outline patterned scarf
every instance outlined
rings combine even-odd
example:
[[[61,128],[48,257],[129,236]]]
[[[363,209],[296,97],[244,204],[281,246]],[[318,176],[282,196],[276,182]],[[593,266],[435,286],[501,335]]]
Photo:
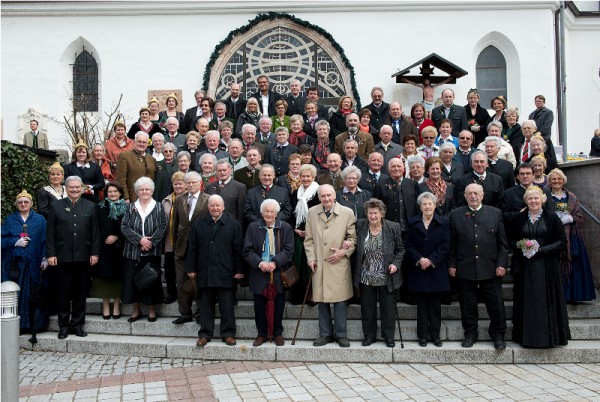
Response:
[[[317,148],[315,154],[315,159],[323,168],[327,168],[327,159],[330,153],[329,144],[329,139],[324,142],[317,141]]]
[[[433,181],[430,177],[426,182],[428,187],[437,198],[437,207],[442,207],[445,203],[445,199],[447,184],[441,177],[437,181]]]
[[[114,220],[118,220],[122,218],[128,206],[123,198],[113,202],[106,198],[105,202],[100,204],[101,209],[108,206],[109,210],[109,218]]]
[[[289,141],[292,145],[297,146],[302,143],[303,143],[306,137],[306,132],[302,131],[295,133],[292,131],[289,138]]]
[[[300,176],[296,177],[293,176],[291,172],[288,172],[287,176],[286,178],[292,190],[293,191],[297,190],[300,187],[301,183]]]
[[[251,124],[258,126],[258,121],[261,116],[259,112],[250,112],[247,108],[245,111],[246,116],[249,118]]]

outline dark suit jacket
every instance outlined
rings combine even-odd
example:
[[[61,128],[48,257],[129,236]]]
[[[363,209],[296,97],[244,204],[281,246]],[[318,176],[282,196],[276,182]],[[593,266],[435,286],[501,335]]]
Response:
[[[446,181],[450,183],[455,184],[459,177],[464,176],[464,167],[462,162],[453,159],[451,165],[449,172],[442,163],[442,178]]]
[[[252,173],[248,167],[245,167],[235,171],[233,175],[233,179],[245,185],[246,189],[249,190],[259,185],[260,185],[259,174],[259,169],[257,169]]]
[[[471,280],[486,280],[496,278],[496,267],[507,267],[508,259],[508,244],[503,222],[502,212],[498,209],[487,205],[483,205],[472,217],[470,207],[464,206],[453,210],[450,214],[450,224],[452,236],[451,250],[448,262],[449,268],[457,268],[456,277]]]
[[[502,208],[503,197],[504,189],[501,177],[493,173],[488,172],[483,183],[483,188],[484,192],[483,203],[485,205],[492,206],[498,208]],[[464,193],[467,186],[472,183],[480,183],[479,178],[472,172],[470,173],[459,177],[455,184],[455,195],[456,205],[461,206],[467,205]]]
[[[98,193],[105,187],[104,178],[100,166],[94,162],[89,162],[89,168],[78,168],[75,161],[64,165],[63,167],[64,171],[64,177],[67,178],[70,176],[77,176],[81,178],[84,185],[88,185],[92,187],[94,191],[94,194],[89,196],[84,194],[83,197],[96,203],[99,201]]]
[[[134,184],[140,177],[145,176],[155,181],[156,165],[156,160],[150,154],[144,154],[143,158],[136,150],[131,150],[119,154],[117,162],[116,175],[116,180],[120,183],[123,188],[123,199],[129,199],[131,203],[136,201],[138,197],[134,190]]]
[[[385,102],[382,102],[378,109],[373,103],[371,103],[365,107],[370,110],[372,114],[371,115],[371,119],[370,124],[374,127],[378,133],[381,127],[388,118],[389,114],[389,104]]]
[[[250,96],[258,100],[259,107],[260,112],[264,114],[267,113],[269,117],[276,115],[275,103],[282,98],[279,94],[269,89],[268,94],[269,98],[269,102],[268,111],[263,111],[263,107],[261,97],[260,91],[254,93]]]
[[[470,106],[468,104],[464,106],[467,118],[467,123],[473,119],[480,127],[480,132],[473,132],[474,136],[474,146],[477,147],[480,143],[484,141],[487,134],[487,127],[492,119],[487,110],[478,104],[477,106],[475,115],[472,114]],[[471,126],[468,126],[467,129],[471,130]]]
[[[589,156],[598,157],[600,157],[600,136],[598,136],[594,135],[591,141],[591,150],[590,148]]]
[[[276,176],[280,176],[288,173],[289,169],[288,162],[288,158],[291,154],[296,153],[298,148],[296,146],[289,144],[280,151],[277,147],[277,143],[273,143],[267,150],[264,158],[265,162],[271,164],[275,168],[275,172]]]
[[[263,261],[262,256],[267,230],[263,219],[250,223],[247,230],[242,254],[249,267],[249,290],[255,294],[262,294],[269,281],[270,273],[264,273],[258,268],[259,264]],[[276,264],[276,268],[273,272],[273,278],[278,293],[283,293],[284,291],[281,275],[282,270],[285,271],[291,262],[294,252],[294,233],[290,224],[277,219],[274,225],[274,235],[276,244],[275,249],[275,254],[271,256],[272,260]]]
[[[222,101],[225,103],[227,109],[226,112],[226,117],[233,119],[234,129],[237,122],[238,118],[245,110],[247,102],[241,95],[235,104],[231,100],[231,98]]]
[[[46,230],[46,257],[57,257],[58,264],[72,262],[82,262],[89,261],[90,256],[99,256],[101,239],[95,206],[93,202],[80,198],[74,206],[69,198],[54,201],[51,205],[48,216]]]
[[[242,225],[244,224],[244,206],[247,190],[245,185],[232,178],[228,183],[221,187],[218,181],[208,184],[205,190],[208,195],[216,194],[220,195],[224,200],[225,209],[224,212],[230,215]]]
[[[461,152],[461,150],[457,148],[457,152],[456,153],[453,157],[453,161],[460,163],[463,167],[464,174],[470,173],[472,170],[470,157],[477,149],[473,147],[470,148],[468,157],[465,157],[468,163],[466,166],[463,160],[462,150]]]
[[[189,218],[189,212],[187,203],[189,194],[186,190],[186,192],[176,197],[172,207],[173,213],[173,225],[174,231],[173,248],[176,257],[182,258],[186,258],[187,249],[189,236],[192,225],[200,218],[208,214],[208,201],[209,195],[200,191],[197,199],[193,215],[191,221]]]
[[[376,184],[377,183],[368,170],[362,175],[362,176],[358,186],[363,190],[367,190],[368,191],[372,194],[374,195],[374,192]],[[378,181],[384,180],[390,177],[382,172],[381,171],[377,180]]]
[[[504,217],[508,219],[519,214],[522,209],[526,207],[526,203],[523,199],[525,192],[525,188],[520,185],[516,185],[504,192],[502,207]],[[547,188],[543,188],[544,194],[548,197],[543,207],[548,211],[554,212],[555,208],[552,199],[551,191]]]
[[[415,135],[418,139],[418,132],[416,127],[413,123],[411,119],[401,114],[400,123],[400,131],[398,132],[392,120],[391,116],[388,115],[387,119],[383,123],[391,126],[393,130],[393,134],[392,141],[397,144],[402,144],[405,137],[410,134]]]
[[[186,134],[190,131],[191,131],[195,130],[194,123],[196,119],[199,107],[195,106],[186,110],[185,115],[184,113],[183,125],[184,126],[180,127],[180,131],[184,134]],[[200,116],[202,113],[202,111],[200,111]]]
[[[399,188],[397,184],[392,178],[388,177],[384,180],[380,179],[375,187],[374,197],[383,201],[387,208],[386,219],[400,223],[402,230],[405,232],[408,219],[418,214],[416,199],[419,193],[417,182],[407,178],[403,178]]]
[[[286,113],[287,116],[291,116],[295,114],[303,115],[305,110],[306,98],[300,95],[294,98],[291,93],[286,95],[283,99],[287,102],[288,106]]]
[[[466,112],[464,107],[453,104],[450,108],[450,112],[448,117],[452,122],[452,136],[458,137],[459,132],[467,129],[467,117]],[[432,109],[432,119],[439,132],[439,129],[441,124],[441,120],[445,119],[445,110],[443,105],[441,105]],[[482,127],[483,130],[487,129]]]
[[[329,118],[330,130],[330,138],[335,138],[341,133],[347,131],[346,121],[346,117],[339,111],[335,111]]]
[[[281,187],[274,185],[271,188],[267,196],[264,195],[264,189],[262,185],[258,185],[247,192],[244,207],[244,216],[246,225],[261,219],[260,208],[261,203],[267,198],[276,200],[280,205],[280,211],[277,216],[277,218],[283,221],[287,221],[292,213],[290,199],[287,190]]]
[[[529,118],[530,120],[534,120],[536,124],[537,130],[542,133],[544,139],[548,140],[550,138],[552,123],[553,125],[554,117],[553,112],[549,109],[545,107],[540,108],[542,109],[537,109],[530,113]]]
[[[320,185],[324,184],[328,184],[333,186],[336,191],[343,189],[345,185],[342,179],[341,174],[341,173],[336,177],[335,182],[332,178],[330,173],[326,171],[317,177],[315,181]]]
[[[379,152],[384,158],[384,163],[380,170],[387,173],[387,167],[390,160],[395,157],[402,155],[403,150],[402,146],[392,141],[387,145],[387,152],[384,148],[381,142],[376,143],[374,149],[375,152]]]
[[[363,175],[369,170],[369,167],[366,161],[357,155],[354,160],[353,162],[353,166],[355,166],[360,170]],[[341,169],[343,170],[347,167],[349,166],[347,160],[345,156],[343,156],[342,159],[342,165]]]
[[[514,169],[511,163],[507,161],[502,159],[498,159],[495,163],[489,162],[489,165],[487,171],[499,175],[502,179],[504,191],[514,186],[515,184]]]

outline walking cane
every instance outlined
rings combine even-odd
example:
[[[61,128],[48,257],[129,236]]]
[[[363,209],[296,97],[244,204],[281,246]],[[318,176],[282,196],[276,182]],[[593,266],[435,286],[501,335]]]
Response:
[[[397,301],[396,302],[395,309],[397,321],[398,328],[401,345],[402,350],[404,347],[402,335],[400,323],[400,319],[399,317]]]
[[[311,269],[311,274],[309,279],[304,298],[298,318],[293,338],[291,342],[291,345],[295,345],[295,342],[299,328],[301,318],[302,318],[303,311],[307,298],[311,284],[314,273]]]

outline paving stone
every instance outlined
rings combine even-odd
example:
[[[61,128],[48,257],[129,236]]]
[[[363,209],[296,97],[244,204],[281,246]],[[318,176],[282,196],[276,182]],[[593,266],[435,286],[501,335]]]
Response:
[[[160,357],[166,357],[166,345],[175,339],[159,337],[145,338],[137,336],[128,336],[124,335],[117,338],[109,335],[88,334],[88,337],[84,338],[70,337],[67,339],[68,351],[76,353],[92,353],[107,349],[113,355],[130,355]]]
[[[222,360],[255,361],[276,361],[276,349],[284,349],[288,347],[278,348],[273,344],[265,344],[259,347],[253,347],[251,340],[237,340],[237,346],[227,346],[218,338],[214,339],[203,348],[198,348],[196,345],[197,338],[178,338],[171,341],[167,344],[166,350],[169,357],[186,357],[205,360]]]
[[[293,346],[278,348],[277,353],[277,360],[282,361],[300,361],[309,362],[313,361],[328,362],[349,362],[358,361],[381,362],[392,362],[392,353],[391,349],[382,344],[379,345],[375,344],[367,348],[361,346],[356,342],[351,342],[350,348],[341,348],[335,343],[330,344],[317,348],[313,347],[311,341],[299,341]]]
[[[535,363],[537,364],[575,362],[582,363],[596,363],[600,362],[600,349],[597,341],[569,341],[569,345],[565,347],[561,347],[549,349],[527,349],[516,345],[512,347],[514,356],[514,363]]]
[[[394,348],[394,363],[443,363],[462,364],[485,363],[512,363],[513,359],[511,347],[501,351],[496,351],[493,346],[482,342],[478,342],[471,348],[461,348],[460,343],[452,342],[445,342],[443,347],[439,348],[432,347],[422,348],[415,344],[411,343],[407,343],[404,349]]]

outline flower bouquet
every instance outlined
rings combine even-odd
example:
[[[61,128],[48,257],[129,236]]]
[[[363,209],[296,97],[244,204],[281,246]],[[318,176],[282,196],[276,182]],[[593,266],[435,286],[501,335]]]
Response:
[[[525,257],[529,259],[531,258],[538,252],[539,248],[539,244],[536,240],[526,239],[522,239],[517,242],[517,246],[522,252]]]

